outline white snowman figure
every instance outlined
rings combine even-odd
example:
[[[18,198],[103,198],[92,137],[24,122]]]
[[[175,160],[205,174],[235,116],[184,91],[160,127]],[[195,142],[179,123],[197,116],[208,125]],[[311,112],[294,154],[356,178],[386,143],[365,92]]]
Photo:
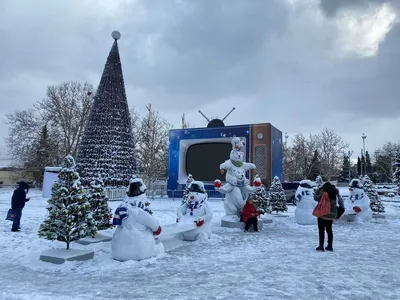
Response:
[[[295,216],[296,222],[301,225],[317,225],[317,218],[312,214],[315,207],[317,203],[314,199],[314,188],[315,184],[309,180],[302,180],[299,184],[295,194],[296,203]]]
[[[240,140],[241,139],[237,137],[233,137],[231,141],[232,145],[232,149],[230,153],[230,159],[225,161],[224,163],[220,164],[220,168],[221,172],[227,171],[226,178],[226,182],[231,183],[229,184],[236,185],[241,184],[240,180],[239,180],[235,173],[237,169],[241,169],[245,171],[251,170],[255,170],[256,166],[251,163],[244,162],[244,155],[243,150],[245,146],[245,142]],[[247,180],[246,184],[250,183]]]
[[[198,227],[196,229],[181,233],[181,237],[183,240],[192,241],[199,239],[207,238],[211,238],[212,225],[211,221],[213,216],[213,212],[208,202],[208,197],[204,187],[204,183],[199,181],[191,181],[189,188],[189,192],[187,196],[187,202],[179,207],[177,213],[177,220],[178,224],[191,224],[196,223]]]
[[[246,143],[237,137],[233,137],[231,142],[232,144],[232,150],[230,153],[230,159],[221,164],[220,169],[223,174],[225,170],[227,171],[226,178],[226,184],[222,185],[221,181],[217,179],[214,182],[214,186],[216,190],[225,195],[224,200],[224,208],[227,216],[222,219],[225,221],[236,222],[240,222],[240,213],[249,195],[257,189],[249,185],[249,181],[245,175],[247,170],[255,170],[255,165],[251,163],[243,162],[244,156],[242,150]]]
[[[137,261],[156,256],[164,252],[164,248],[163,244],[154,238],[161,233],[161,228],[159,222],[150,214],[151,212],[147,206],[149,203],[145,194],[146,187],[140,178],[134,178],[130,183],[127,193],[128,196],[115,211],[113,222],[117,227],[114,232],[111,247],[113,259],[120,261],[135,260]]]
[[[350,183],[350,197],[344,202],[345,210],[344,214],[342,215],[340,219],[350,222],[356,221],[357,222],[370,222],[372,218],[372,212],[370,208],[370,200],[367,194],[364,190],[360,179],[353,179]]]

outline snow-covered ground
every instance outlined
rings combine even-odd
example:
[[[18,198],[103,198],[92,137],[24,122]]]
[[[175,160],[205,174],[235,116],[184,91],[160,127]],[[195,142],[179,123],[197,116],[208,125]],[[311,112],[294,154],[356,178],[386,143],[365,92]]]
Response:
[[[118,262],[111,259],[110,252],[110,242],[86,246],[73,244],[73,248],[91,248],[95,250],[95,259],[84,262],[68,262],[62,265],[55,265],[39,261],[40,252],[50,248],[64,247],[63,243],[44,240],[37,237],[38,227],[46,215],[46,202],[38,191],[30,192],[32,198],[24,209],[21,223],[22,231],[17,233],[10,232],[11,222],[4,220],[9,207],[12,190],[1,189],[0,194],[0,212],[3,216],[0,221],[0,299],[153,299],[296,299],[400,299],[400,247],[400,203],[385,202],[386,219],[367,224],[334,224],[334,253],[320,253],[315,251],[318,241],[317,226],[299,226],[294,221],[294,206],[289,206],[288,218],[272,217],[275,222],[266,225],[261,233],[244,233],[239,230],[220,228],[220,219],[224,214],[222,201],[210,201],[214,211],[213,238],[208,241],[188,243],[169,238],[165,244],[168,251],[160,257],[139,262]],[[151,202],[154,214],[162,224],[174,222],[180,200],[162,199]],[[119,202],[110,202],[114,211]]]

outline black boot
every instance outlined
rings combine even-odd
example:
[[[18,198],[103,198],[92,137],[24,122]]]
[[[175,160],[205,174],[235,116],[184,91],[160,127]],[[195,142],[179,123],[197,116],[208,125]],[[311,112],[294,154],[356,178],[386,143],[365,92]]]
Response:
[[[323,246],[320,246],[316,248],[316,251],[319,251],[324,252],[324,250]]]
[[[327,251],[333,252],[333,248],[332,245],[328,245],[325,249]]]

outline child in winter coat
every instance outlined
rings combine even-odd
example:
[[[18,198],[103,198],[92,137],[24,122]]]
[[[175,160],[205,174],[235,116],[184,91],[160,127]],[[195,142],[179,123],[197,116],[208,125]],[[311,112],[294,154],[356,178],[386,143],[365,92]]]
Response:
[[[257,218],[259,214],[256,208],[253,203],[253,199],[249,198],[246,202],[242,210],[242,220],[245,224],[245,229],[243,230],[247,233],[251,225],[253,225],[254,232],[258,232],[258,218]]]

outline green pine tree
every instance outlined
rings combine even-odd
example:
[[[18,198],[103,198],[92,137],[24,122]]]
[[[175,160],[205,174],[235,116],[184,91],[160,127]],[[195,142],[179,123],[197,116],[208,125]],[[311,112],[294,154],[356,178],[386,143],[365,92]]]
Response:
[[[392,179],[393,177],[393,182],[399,186],[400,186],[400,150],[397,150],[395,153],[393,160],[392,167],[393,165],[393,172]]]
[[[367,176],[368,174],[371,175],[373,171],[373,170],[370,156],[368,151],[366,151],[365,158],[365,162],[366,164],[365,169]]]
[[[380,213],[384,213],[385,211],[384,207],[381,201],[380,197],[377,192],[373,189],[373,185],[371,180],[368,175],[365,175],[363,179],[363,183],[364,189],[368,196],[370,200],[370,207],[373,212],[378,214]]]
[[[100,175],[98,177],[93,179],[90,183],[90,187],[88,193],[89,200],[91,207],[92,215],[96,225],[97,230],[101,230],[108,229],[114,227],[110,221],[112,218],[112,213],[111,209],[108,204],[108,198],[105,192],[104,187],[104,183]]]
[[[271,205],[271,210],[273,211],[280,212],[284,212],[288,210],[286,202],[286,196],[283,188],[279,178],[275,176],[271,185],[269,193],[269,201]]]
[[[65,242],[67,251],[70,247],[70,243],[90,235],[95,235],[97,231],[90,207],[89,199],[85,194],[80,181],[80,175],[76,172],[74,159],[71,155],[67,155],[63,161],[59,175],[59,179],[53,184],[52,191],[52,195],[48,202],[47,211],[48,209],[48,215],[45,220],[40,226],[38,236],[50,240],[56,240]]]
[[[351,167],[350,159],[348,155],[344,154],[343,159],[342,172],[341,170],[340,181],[343,182],[349,182],[350,180],[349,176],[349,172]]]
[[[250,195],[250,198],[253,199],[253,203],[257,209],[257,210],[260,215],[268,213],[269,215],[271,212],[271,206],[269,200],[268,193],[266,187],[262,184],[259,189],[258,189]],[[256,175],[254,181],[254,182],[258,181],[262,182],[261,181],[258,175]]]

